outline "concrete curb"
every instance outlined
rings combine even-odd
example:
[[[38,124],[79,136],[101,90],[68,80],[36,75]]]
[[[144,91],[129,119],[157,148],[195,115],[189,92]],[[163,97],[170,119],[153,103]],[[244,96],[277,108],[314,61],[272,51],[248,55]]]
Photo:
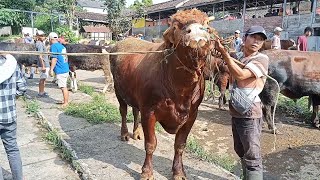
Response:
[[[79,159],[76,153],[72,148],[68,142],[64,140],[61,136],[59,136],[59,140],[61,144],[62,148],[64,148],[68,151],[69,151],[72,157],[71,164],[71,165],[76,171],[79,175],[81,179],[86,180],[96,180],[92,175],[92,174],[89,169],[87,164],[83,162],[83,161]],[[47,119],[40,110],[39,112],[36,113],[36,119],[39,121],[43,128],[44,128],[50,132],[54,131],[55,129],[53,126]]]

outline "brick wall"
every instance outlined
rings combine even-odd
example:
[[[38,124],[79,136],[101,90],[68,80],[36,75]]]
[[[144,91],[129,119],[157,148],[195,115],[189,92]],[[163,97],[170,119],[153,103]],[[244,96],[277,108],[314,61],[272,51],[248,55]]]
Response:
[[[214,28],[218,31],[220,35],[225,37],[231,35],[233,35],[236,30],[238,30],[242,31],[243,29],[243,20],[241,19],[236,19],[234,20],[225,20],[215,21],[211,22],[210,26]]]

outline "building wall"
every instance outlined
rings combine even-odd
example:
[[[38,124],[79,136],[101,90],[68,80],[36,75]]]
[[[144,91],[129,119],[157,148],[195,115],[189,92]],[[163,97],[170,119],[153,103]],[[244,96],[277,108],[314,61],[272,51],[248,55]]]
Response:
[[[0,36],[2,36],[9,35],[7,36],[12,35],[12,31],[11,26],[6,26],[4,27],[0,27]]]

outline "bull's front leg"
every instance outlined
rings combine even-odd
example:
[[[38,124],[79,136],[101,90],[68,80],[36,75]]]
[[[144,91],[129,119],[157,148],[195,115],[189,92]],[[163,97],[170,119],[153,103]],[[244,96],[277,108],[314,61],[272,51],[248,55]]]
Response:
[[[317,128],[318,128],[320,127],[318,113],[319,109],[319,105],[317,105],[313,104],[313,111],[311,119],[312,119],[312,125]]]
[[[186,145],[186,141],[192,127],[196,118],[197,114],[197,109],[193,114],[183,126],[181,127],[176,135],[175,140],[174,148],[175,152],[174,157],[172,170],[173,172],[173,179],[176,180],[186,180],[186,176],[183,165],[182,159],[182,155],[185,149]]]
[[[143,167],[142,166],[141,180],[152,180],[154,179],[153,172],[153,167],[152,160],[153,154],[156,148],[157,144],[157,140],[155,134],[155,127],[156,119],[154,113],[155,112],[147,112],[141,111],[141,122],[144,134],[145,142],[145,147],[146,155]]]
[[[142,134],[141,134],[142,132],[140,120],[138,116],[139,116],[139,109],[137,108],[132,107],[134,108],[132,108],[134,119],[133,135],[133,139],[135,140],[140,139],[138,140],[142,140]]]

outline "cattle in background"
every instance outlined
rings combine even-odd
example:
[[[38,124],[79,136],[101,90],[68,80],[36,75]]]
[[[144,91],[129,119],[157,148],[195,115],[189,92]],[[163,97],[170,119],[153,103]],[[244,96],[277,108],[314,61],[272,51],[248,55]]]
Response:
[[[296,44],[294,40],[290,39],[291,40],[280,40],[281,45],[281,49],[286,50],[296,50]],[[263,45],[261,49],[260,48],[260,52],[266,50],[273,49],[271,48],[272,44],[272,41],[270,40],[266,40]]]
[[[210,57],[212,58],[207,61],[206,67],[204,69],[204,74],[205,80],[209,80],[211,84],[211,91],[207,98],[207,100],[211,98],[211,97],[215,97],[214,93],[215,89],[215,84],[218,88],[220,93],[218,106],[219,104],[219,109],[223,109],[223,107],[226,103],[226,98],[225,94],[227,89],[228,89],[230,74],[228,67],[222,59],[214,57]]]
[[[162,50],[169,48],[175,48],[172,52],[151,54],[139,54],[110,56],[110,61],[111,69],[114,79],[114,86],[116,95],[120,105],[120,112],[122,117],[121,136],[122,140],[129,141],[129,135],[126,123],[127,107],[129,105],[133,107],[134,121],[134,130],[133,135],[134,139],[139,138],[140,136],[138,116],[138,112],[141,111],[141,122],[144,134],[146,157],[142,170],[141,179],[153,179],[153,174],[152,155],[156,148],[157,144],[155,133],[155,123],[159,122],[168,133],[176,134],[174,148],[175,152],[172,169],[173,173],[173,179],[186,179],[182,161],[182,154],[186,145],[186,140],[197,116],[199,106],[203,98],[204,92],[204,82],[203,69],[205,65],[206,58],[210,52],[211,47],[209,42],[210,38],[208,31],[213,32],[208,24],[209,19],[206,14],[196,9],[179,11],[171,17],[170,27],[164,33],[164,43],[153,43],[133,38],[128,38],[122,41],[118,42],[111,52],[149,51]]]
[[[320,102],[320,57],[320,53],[316,52],[304,52],[300,51],[280,50],[268,50],[262,52],[269,57],[270,61],[269,66],[269,75],[278,81],[282,94],[289,98],[294,99],[298,99],[304,96],[308,96],[312,99],[313,111],[311,121],[313,126],[319,128],[319,122],[318,113]],[[271,114],[273,110],[275,103],[277,92],[277,88],[276,84],[272,81],[268,79],[263,90],[260,95],[260,97],[264,106],[263,109],[266,121],[267,121],[269,129],[275,129],[271,123],[272,118]]]
[[[109,89],[113,81],[109,63],[107,56],[96,55],[93,55],[89,56],[68,56],[69,66],[70,64],[70,69],[71,89],[76,92],[78,88],[77,83],[76,73],[76,69],[88,70],[92,71],[100,69],[103,69],[105,76],[106,85],[103,91],[103,92],[107,92],[108,87]],[[65,46],[68,53],[102,53],[107,51],[111,48],[105,47],[93,45],[73,44],[67,44],[63,46]]]
[[[36,51],[36,48],[34,44],[18,43],[10,43],[0,42],[0,50],[3,51]],[[19,64],[22,65],[22,64],[25,66],[33,66],[37,64],[39,58],[37,55],[19,54],[12,54],[16,59]]]

